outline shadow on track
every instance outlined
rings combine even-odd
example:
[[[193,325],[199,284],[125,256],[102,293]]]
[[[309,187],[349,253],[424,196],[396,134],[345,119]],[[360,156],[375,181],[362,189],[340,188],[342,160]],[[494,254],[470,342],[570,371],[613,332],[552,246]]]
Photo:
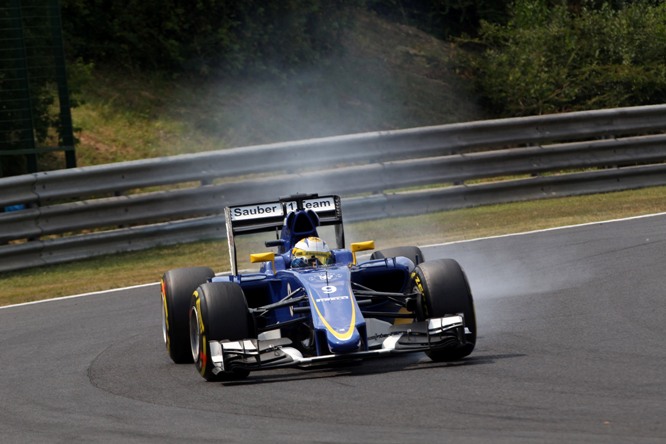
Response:
[[[524,354],[499,354],[494,355],[480,355],[469,357],[459,361],[443,362],[433,362],[426,359],[415,360],[409,357],[364,361],[358,361],[299,369],[297,368],[269,370],[250,373],[248,379],[219,382],[224,386],[241,386],[267,384],[291,381],[300,381],[355,376],[367,376],[397,372],[430,370],[440,368],[448,368],[492,364],[499,360],[524,357]]]

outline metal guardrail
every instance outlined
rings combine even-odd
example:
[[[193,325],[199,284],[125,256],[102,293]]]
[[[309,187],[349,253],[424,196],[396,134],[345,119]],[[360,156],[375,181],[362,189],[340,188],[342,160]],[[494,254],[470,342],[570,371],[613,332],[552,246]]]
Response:
[[[0,179],[0,206],[24,204],[24,210],[0,213],[0,259],[0,272],[110,253],[148,248],[159,245],[224,236],[223,207],[298,192],[334,193],[342,195],[345,220],[354,221],[423,213],[479,205],[557,196],[601,192],[666,184],[666,105],[649,106],[475,122],[289,142],[49,172]],[[170,187],[161,191],[146,191],[141,188]],[[410,192],[390,191],[428,187]]]

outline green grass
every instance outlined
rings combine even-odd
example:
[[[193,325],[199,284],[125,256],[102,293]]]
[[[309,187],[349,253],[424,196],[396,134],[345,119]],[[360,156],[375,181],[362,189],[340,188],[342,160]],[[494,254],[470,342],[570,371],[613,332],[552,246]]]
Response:
[[[647,189],[595,195],[488,206],[429,214],[425,215],[359,223],[345,225],[348,242],[367,240],[375,240],[378,249],[401,245],[423,245],[591,222],[662,212],[666,212],[666,186]],[[226,240],[158,248],[145,251],[108,256],[73,263],[48,266],[0,275],[0,305],[4,305],[147,283],[158,282],[164,271],[177,267],[203,265],[212,267],[217,272],[228,271],[229,266]]]

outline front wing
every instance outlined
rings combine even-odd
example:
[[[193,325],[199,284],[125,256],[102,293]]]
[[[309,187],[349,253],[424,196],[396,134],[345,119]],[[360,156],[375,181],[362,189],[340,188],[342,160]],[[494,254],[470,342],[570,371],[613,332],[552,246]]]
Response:
[[[306,367],[350,360],[377,358],[402,353],[421,352],[446,348],[455,348],[465,344],[465,329],[463,316],[455,315],[402,325],[392,326],[388,332],[377,337],[369,338],[381,344],[381,348],[343,354],[334,354],[310,357],[304,357],[297,349],[290,347],[291,342],[288,338],[269,339],[265,340],[249,339],[238,341],[209,341],[210,359],[214,366],[213,373],[215,374],[236,369],[241,369],[253,371],[286,367]]]

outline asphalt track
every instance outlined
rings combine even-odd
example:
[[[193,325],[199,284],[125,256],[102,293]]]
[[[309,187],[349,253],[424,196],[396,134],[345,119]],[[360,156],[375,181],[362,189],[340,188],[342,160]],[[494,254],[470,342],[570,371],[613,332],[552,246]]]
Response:
[[[422,354],[365,363],[359,366],[312,371],[294,369],[254,373],[241,384],[206,383],[190,365],[176,365],[169,362],[161,340],[160,301],[157,285],[42,303],[0,309],[0,442],[176,442],[208,439],[217,442],[306,442],[310,443],[363,442],[390,443],[421,442],[509,443],[550,442],[656,443],[666,441],[666,270],[666,214],[658,216],[426,248],[426,258],[451,257],[458,259],[466,270],[475,296],[479,333],[477,348],[469,358],[454,364],[433,364]]]

